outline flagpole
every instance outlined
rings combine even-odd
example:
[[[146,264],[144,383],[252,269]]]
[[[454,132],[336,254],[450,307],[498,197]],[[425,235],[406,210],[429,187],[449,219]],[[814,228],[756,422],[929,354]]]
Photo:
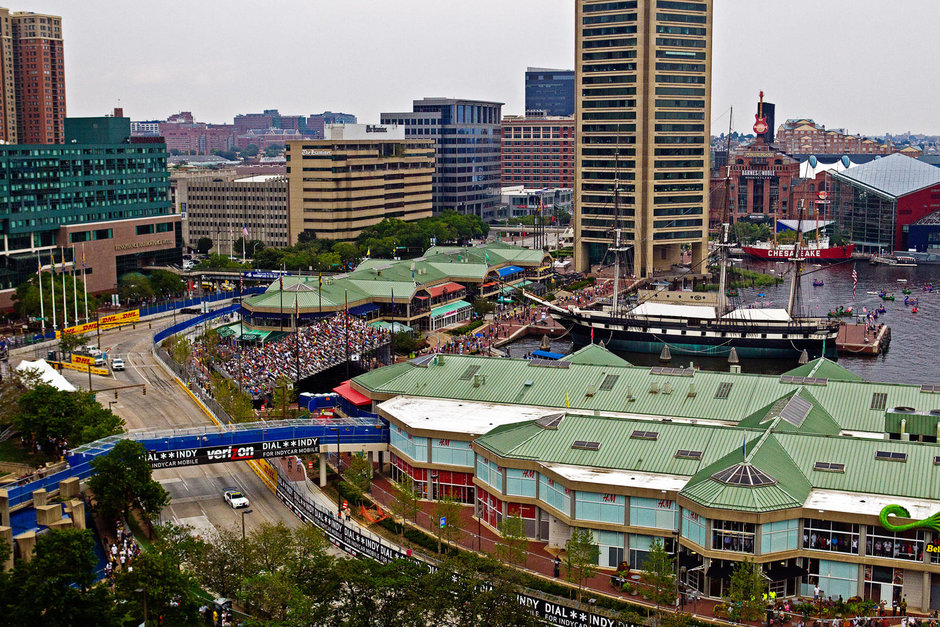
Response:
[[[344,289],[345,310],[344,315],[344,322],[346,353],[346,378],[349,379],[349,360],[350,356],[349,351],[348,321],[349,317],[348,300],[348,289]]]
[[[40,256],[37,261],[38,265],[39,286],[40,296],[40,309],[41,327],[43,338],[45,334],[45,322],[44,307],[43,296],[42,281],[43,277],[41,263],[41,252]]]
[[[65,273],[64,248],[60,248],[60,254],[62,262],[62,272],[63,294],[63,332],[68,327],[67,308],[67,293],[66,295],[67,286]]]
[[[85,316],[86,324],[89,320],[88,309],[87,284],[85,270],[86,270],[85,257],[85,250],[83,242],[82,251],[82,263],[83,261],[82,270],[83,287],[84,297],[84,304]]]
[[[78,324],[78,320],[77,289],[77,277],[75,263],[75,248],[73,245],[73,263],[72,267],[73,289],[74,320],[76,324]]]
[[[52,326],[54,332],[57,323],[56,316],[56,308],[55,301],[56,297],[55,292],[55,265],[53,252],[50,249],[51,273],[51,277],[52,307],[52,315],[53,317]]]

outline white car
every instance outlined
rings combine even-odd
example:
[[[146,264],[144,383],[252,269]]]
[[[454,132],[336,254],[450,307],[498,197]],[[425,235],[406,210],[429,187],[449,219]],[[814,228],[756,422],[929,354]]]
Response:
[[[224,500],[234,509],[244,508],[249,506],[249,500],[243,495],[241,491],[233,488],[230,488],[223,491]]]
[[[125,371],[125,364],[122,358],[113,358],[112,361],[112,370],[117,371]]]

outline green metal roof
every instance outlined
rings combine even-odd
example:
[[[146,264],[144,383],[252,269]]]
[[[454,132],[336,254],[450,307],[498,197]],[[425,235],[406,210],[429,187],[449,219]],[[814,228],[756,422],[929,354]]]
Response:
[[[786,372],[785,374],[796,376],[826,378],[831,380],[850,381],[863,381],[864,379],[855,373],[826,358],[819,358]]]
[[[882,433],[886,411],[902,405],[922,413],[940,406],[940,395],[922,392],[919,386],[852,381],[829,380],[826,385],[806,385],[802,383],[782,382],[779,376],[699,371],[690,376],[652,374],[649,367],[569,362],[567,368],[555,366],[532,366],[528,360],[474,356],[448,355],[444,362],[423,368],[413,366],[390,381],[380,380],[382,368],[362,375],[355,379],[364,388],[391,395],[398,394],[563,408],[570,407],[572,411],[599,411],[734,422],[745,420],[758,408],[768,407],[782,397],[804,388],[815,398],[813,405],[826,411],[841,430]],[[459,379],[469,366],[477,366],[487,380],[475,388],[470,381]],[[816,413],[807,424],[829,434],[826,417]],[[886,399],[880,409],[872,409],[874,394],[884,394]],[[608,391],[600,389],[608,375],[616,375]]]
[[[438,318],[457,311],[469,308],[472,308],[472,305],[463,300],[459,300],[435,308],[431,310],[431,318]]]
[[[604,366],[631,366],[629,362],[618,356],[600,345],[594,344],[590,344],[562,358],[560,361],[581,364],[588,364]]]

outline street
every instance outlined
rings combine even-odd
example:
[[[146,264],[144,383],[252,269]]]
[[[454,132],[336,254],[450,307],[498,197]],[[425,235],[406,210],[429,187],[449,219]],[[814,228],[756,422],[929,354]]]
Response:
[[[92,375],[93,389],[140,384],[146,384],[146,397],[140,388],[131,388],[114,391],[97,392],[96,398],[103,406],[109,407],[126,422],[126,429],[186,427],[211,424],[209,417],[156,361],[151,352],[153,333],[167,324],[167,319],[154,322],[152,330],[145,321],[125,330],[103,334],[100,345],[110,358],[117,356],[125,359],[126,371],[113,373],[108,377]],[[249,500],[251,513],[245,515],[245,527],[249,530],[264,522],[282,521],[290,527],[297,527],[301,522],[283,506],[245,461],[154,471],[153,475],[171,495],[171,505],[162,513],[162,519],[190,525],[202,535],[214,528],[241,526],[243,510],[235,511],[222,499],[222,489],[230,487],[240,488]],[[88,390],[88,375],[74,370],[63,370],[62,374],[76,387]],[[11,356],[10,366],[15,368],[21,357]],[[89,343],[93,343],[94,335],[89,335]]]

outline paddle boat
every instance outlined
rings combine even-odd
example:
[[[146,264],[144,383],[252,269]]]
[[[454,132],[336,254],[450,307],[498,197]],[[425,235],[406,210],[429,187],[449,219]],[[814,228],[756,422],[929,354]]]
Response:
[[[875,310],[878,314],[884,314],[886,313],[886,309],[883,304],[882,306]]]
[[[822,280],[814,279],[813,282],[813,286],[816,287],[824,286],[824,281]]]
[[[828,313],[828,317],[832,318],[835,317],[845,317],[852,316],[853,308],[851,307],[846,308],[841,305],[834,310],[830,310]]]
[[[880,295],[883,301],[893,301],[895,300],[895,296],[891,294],[889,294],[882,292]]]
[[[915,305],[912,309],[912,313],[914,314],[918,313],[918,307],[916,306]]]
[[[911,289],[906,287],[902,289],[902,293],[906,295],[910,295],[911,293]]]

